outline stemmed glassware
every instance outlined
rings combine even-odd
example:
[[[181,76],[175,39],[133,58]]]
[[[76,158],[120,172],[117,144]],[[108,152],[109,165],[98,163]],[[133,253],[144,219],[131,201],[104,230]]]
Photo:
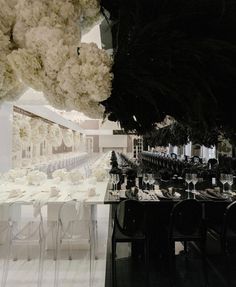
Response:
[[[198,193],[195,188],[195,186],[198,181],[198,179],[197,174],[192,174],[191,176],[193,185],[193,189],[192,193],[194,194],[198,194]]]
[[[155,182],[155,179],[153,174],[148,174],[148,182],[150,186],[151,189],[153,189],[153,186]]]
[[[119,174],[111,174],[111,180],[113,184],[114,188],[114,194],[117,195],[117,185],[119,182],[120,181]]]
[[[192,175],[190,173],[186,173],[185,176],[185,180],[188,185],[188,187],[186,191],[188,192],[188,197],[189,199],[189,194],[190,190],[189,185],[192,181]]]
[[[225,185],[227,182],[227,178],[226,174],[222,173],[220,175],[220,182],[222,183],[223,189],[223,193],[225,193]]]
[[[227,182],[229,186],[229,188],[228,193],[231,194],[232,192],[233,178],[233,174],[227,174],[226,177]]]
[[[143,176],[144,190],[148,189],[147,188],[147,184],[149,183],[149,177],[147,173],[144,173]]]

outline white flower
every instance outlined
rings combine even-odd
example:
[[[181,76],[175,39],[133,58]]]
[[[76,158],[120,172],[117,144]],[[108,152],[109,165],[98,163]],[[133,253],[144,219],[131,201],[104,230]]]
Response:
[[[80,170],[76,169],[74,169],[68,173],[68,179],[73,183],[80,183],[78,182],[84,178]]]
[[[74,142],[73,135],[73,131],[69,129],[64,129],[62,130],[63,140],[64,144],[68,147],[69,147],[73,146]]]
[[[93,170],[92,173],[93,176],[96,177],[97,181],[99,182],[104,181],[107,177],[107,171],[101,168],[97,168]]]
[[[77,109],[89,116],[95,118],[101,118],[105,109],[99,103],[110,96],[112,76],[111,72],[112,61],[106,52],[98,48],[94,43],[86,44],[80,43],[81,37],[81,30],[91,26],[98,21],[100,13],[100,5],[98,0],[50,0],[12,0],[7,1],[0,0],[4,12],[0,12],[0,45],[0,100],[12,99],[19,96],[24,88],[24,84],[43,92],[48,101],[56,108],[68,110]],[[8,38],[13,30],[13,37]],[[77,53],[77,47],[80,47],[79,52],[79,56]]]
[[[60,180],[66,180],[67,178],[67,176],[68,174],[66,169],[57,169],[59,170],[55,170],[52,174],[52,178],[60,178]]]
[[[42,142],[46,139],[48,130],[48,125],[39,119],[35,118],[34,118],[30,120],[31,130],[31,142],[35,144],[37,144]]]
[[[46,180],[47,179],[47,175],[43,172],[41,172],[37,170],[33,171],[32,171],[27,174],[27,178],[26,176],[29,185],[39,185],[43,184]]]
[[[62,143],[62,135],[61,128],[56,124],[52,124],[54,125],[49,126],[48,131],[47,138],[50,144],[54,147],[59,147]]]
[[[28,119],[27,118],[23,118],[17,121],[17,128],[19,128],[15,131],[13,132],[17,132],[19,138],[23,147],[24,146],[30,145],[31,139],[31,127]]]
[[[13,51],[9,56],[8,54],[8,59],[19,78],[23,81],[28,85],[32,87],[36,90],[42,90],[44,86],[43,84],[44,80],[44,73],[42,69],[42,62],[40,56],[36,54],[29,50],[23,49],[19,49],[15,51]]]
[[[14,0],[7,0],[9,1],[4,0],[0,0],[0,8],[1,6],[0,13],[0,31],[1,31],[5,34],[10,34],[11,29],[15,20],[15,15],[14,6],[16,3],[16,1]]]
[[[0,105],[3,100],[5,101],[8,100],[15,100],[23,90],[24,85],[18,81],[15,73],[9,63],[7,59],[7,55],[11,52],[10,47],[10,40],[9,36],[3,34],[1,30],[0,31]]]
[[[15,153],[21,150],[21,141],[19,133],[19,127],[17,121],[14,120],[13,123],[12,141],[12,152]]]
[[[10,169],[9,171],[4,174],[3,175],[3,179],[7,180],[8,181],[14,182],[15,180],[15,179],[24,177],[27,173],[27,170],[25,169]]]

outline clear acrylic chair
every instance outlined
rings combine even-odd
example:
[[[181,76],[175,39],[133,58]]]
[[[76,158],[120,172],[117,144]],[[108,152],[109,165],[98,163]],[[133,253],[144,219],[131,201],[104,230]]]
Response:
[[[72,251],[73,245],[77,245],[81,242],[88,244],[89,258],[89,286],[93,285],[92,284],[92,278],[93,260],[95,252],[94,248],[95,244],[95,232],[94,223],[91,214],[90,209],[86,208],[84,209],[83,203],[72,200],[71,201],[63,203],[59,210],[58,217],[58,226],[56,246],[56,259],[55,268],[54,287],[57,287],[59,283],[59,275],[60,261],[62,245],[67,246],[68,254],[68,259],[72,261]]]
[[[28,204],[24,202],[15,202],[9,205],[8,234],[8,238],[6,251],[6,255],[4,260],[1,287],[4,287],[6,284],[8,275],[10,258],[13,253],[13,261],[18,259],[16,250],[15,250],[17,246],[26,246],[27,250],[27,258],[29,262],[31,259],[30,246],[39,246],[39,260],[38,273],[37,286],[40,287],[42,286],[43,269],[43,264],[45,248],[45,231],[42,213],[41,207],[37,211],[36,215],[34,207],[32,204]]]
[[[7,203],[1,203],[0,206],[0,248],[1,258],[5,258],[4,254],[5,255],[7,244],[9,240],[9,231],[8,216],[9,204]],[[3,271],[4,270],[1,270],[1,276]],[[0,266],[2,267],[2,265]],[[0,268],[2,269],[4,268]]]

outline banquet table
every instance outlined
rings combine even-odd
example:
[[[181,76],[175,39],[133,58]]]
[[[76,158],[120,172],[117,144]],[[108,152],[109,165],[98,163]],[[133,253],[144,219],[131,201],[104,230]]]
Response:
[[[103,204],[107,186],[107,181],[98,182],[94,185],[88,184],[88,180],[78,184],[72,184],[68,182],[61,182],[56,184],[53,180],[48,179],[46,182],[38,186],[28,185],[23,185],[7,182],[2,182],[0,185],[0,220],[8,220],[9,216],[7,207],[5,205],[20,202],[26,204],[32,204],[37,215],[38,209],[47,204],[47,222],[54,222],[58,220],[58,213],[61,205],[66,202],[73,200],[76,201],[82,211],[81,220],[91,218],[96,220],[96,212],[98,204]],[[51,187],[56,187],[59,191],[58,195],[53,196],[53,195],[50,191]],[[87,232],[82,232],[81,243],[87,240],[86,236]],[[51,239],[49,237],[47,244],[47,248],[50,249],[52,245]],[[20,211],[16,210],[14,216],[20,218]],[[93,190],[92,195],[88,192],[91,186]]]
[[[114,217],[117,204],[123,200],[130,198],[131,199],[138,200],[144,205],[145,210],[146,214],[146,221],[147,233],[149,238],[150,248],[152,251],[150,255],[154,256],[159,256],[159,254],[165,254],[167,251],[167,233],[171,211],[174,205],[183,200],[188,198],[188,195],[184,188],[177,190],[180,196],[171,198],[167,198],[161,197],[159,193],[159,197],[147,197],[144,199],[139,200],[138,197],[132,196],[131,191],[121,191],[120,193],[121,197],[117,197],[108,187],[105,197],[104,203],[111,205],[110,214],[110,222],[114,222]],[[220,226],[223,222],[223,217],[225,209],[235,198],[224,199],[218,198],[203,198],[199,197],[189,192],[189,198],[194,198],[198,200],[203,206],[203,217],[207,226],[215,225],[215,224]],[[134,244],[132,247],[132,252],[133,256],[137,256],[140,251],[140,246]],[[110,225],[112,230],[112,223],[111,225]]]

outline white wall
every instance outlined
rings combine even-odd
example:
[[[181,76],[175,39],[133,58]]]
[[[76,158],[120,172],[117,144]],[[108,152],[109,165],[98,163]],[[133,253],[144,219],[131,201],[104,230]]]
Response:
[[[125,135],[117,135],[113,136],[107,135],[109,136],[104,135],[100,135],[102,136],[99,136],[99,147],[122,147],[127,148],[127,136]]]
[[[12,133],[13,109],[13,105],[9,103],[5,103],[0,106],[0,172],[5,172],[9,170],[12,166]]]

